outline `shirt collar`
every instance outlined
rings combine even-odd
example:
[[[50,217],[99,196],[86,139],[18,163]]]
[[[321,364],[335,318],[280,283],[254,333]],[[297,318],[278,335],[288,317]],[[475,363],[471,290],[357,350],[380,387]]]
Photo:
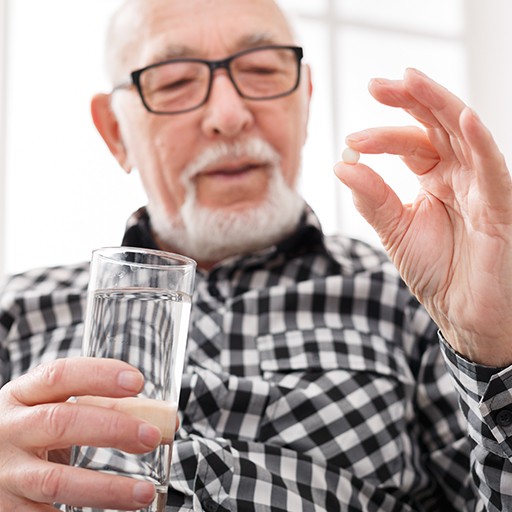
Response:
[[[273,261],[284,258],[297,257],[307,254],[323,254],[328,255],[323,234],[319,220],[309,205],[305,204],[304,209],[296,229],[292,234],[273,246],[245,255],[234,256],[223,261],[218,264],[222,266],[231,263],[236,263],[244,266],[261,265],[263,261]],[[146,208],[142,207],[131,215],[128,220],[122,242],[122,246],[156,249],[160,249],[152,233],[150,218]]]

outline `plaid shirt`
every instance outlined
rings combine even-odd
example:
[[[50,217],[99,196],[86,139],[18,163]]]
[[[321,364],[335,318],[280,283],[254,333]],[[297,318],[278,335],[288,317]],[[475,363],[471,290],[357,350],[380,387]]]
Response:
[[[307,209],[296,233],[278,245],[258,253],[227,259],[209,272],[198,271],[191,322],[187,361],[180,401],[182,423],[174,447],[168,510],[243,511],[420,511],[512,510],[512,408],[507,426],[507,407],[511,407],[511,371],[480,368],[459,358],[438,336],[436,326],[409,292],[386,257],[365,244],[341,237],[324,237],[312,212]],[[0,325],[0,386],[41,362],[80,354],[88,264],[32,271],[10,278],[1,298]],[[129,222],[123,245],[155,247],[145,210],[140,210]],[[453,377],[446,370],[446,361]]]

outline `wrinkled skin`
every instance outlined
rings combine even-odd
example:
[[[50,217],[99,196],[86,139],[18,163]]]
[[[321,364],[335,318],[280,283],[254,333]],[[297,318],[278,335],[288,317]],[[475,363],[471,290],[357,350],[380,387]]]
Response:
[[[69,448],[76,444],[117,447],[124,450],[139,453],[152,450],[160,441],[160,431],[141,420],[107,408],[65,403],[70,396],[97,395],[112,397],[134,396],[143,386],[140,374],[128,388],[119,377],[126,368],[123,363],[79,358],[49,364],[5,385],[0,391],[0,512],[27,511],[54,511],[50,503],[132,510],[145,507],[153,500],[154,488],[151,484],[79,469],[56,463],[69,460]],[[148,197],[162,206],[169,215],[176,215],[184,201],[185,191],[180,177],[190,160],[215,141],[233,142],[256,136],[270,143],[279,154],[283,179],[292,188],[296,183],[300,168],[300,153],[305,140],[311,89],[308,70],[304,65],[301,86],[293,94],[273,101],[246,101],[239,97],[224,70],[216,73],[209,101],[199,109],[179,116],[157,116],[146,111],[135,90],[123,90],[113,94],[98,94],[91,101],[93,122],[125,172],[137,167]],[[112,44],[116,46],[115,69],[111,69],[113,81],[124,80],[132,70],[169,57],[166,53],[178,50],[200,58],[223,58],[239,50],[263,44],[294,44],[289,25],[272,0],[129,0],[128,7],[118,19],[120,30]],[[196,177],[197,200],[203,206],[237,211],[258,206],[267,193],[269,179],[266,162],[248,162],[242,158],[237,161],[222,162],[222,168],[209,169]],[[203,262],[205,268],[214,262]]]
[[[375,154],[386,153],[399,155],[419,179],[420,191],[413,204],[404,204],[378,174],[362,163],[354,165],[338,163],[334,170],[342,182],[351,187],[356,207],[378,233],[393,262],[412,291],[425,306],[445,337],[456,351],[472,361],[491,366],[505,366],[512,363],[512,316],[509,311],[512,300],[512,181],[503,157],[490,134],[473,111],[454,95],[418,71],[409,69],[402,80],[372,80],[369,91],[380,103],[403,109],[425,126],[423,130],[418,127],[387,127],[373,128],[347,136],[347,144],[358,152]]]
[[[0,502],[0,511],[56,511],[50,504],[54,502],[110,508],[135,509],[148,505],[152,500],[155,491],[151,484],[138,484],[132,479],[101,474],[97,472],[74,468],[58,462],[69,461],[69,448],[76,444],[116,447],[130,453],[144,453],[152,450],[160,443],[161,433],[157,428],[140,419],[108,409],[66,402],[71,396],[87,394],[115,397],[133,396],[143,388],[143,377],[139,372],[123,362],[105,359],[71,358],[40,366],[23,376],[10,382],[0,389]]]

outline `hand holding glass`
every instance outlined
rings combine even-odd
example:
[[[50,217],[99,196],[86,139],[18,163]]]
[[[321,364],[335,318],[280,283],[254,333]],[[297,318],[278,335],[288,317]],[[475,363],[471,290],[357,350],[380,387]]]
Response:
[[[120,247],[97,250],[93,253],[87,303],[83,349],[83,356],[121,359],[139,369],[145,377],[144,389],[137,397],[118,399],[106,397],[78,397],[78,402],[103,407],[109,407],[146,420],[160,428],[162,435],[162,444],[150,453],[133,454],[114,449],[89,446],[77,446],[73,450],[71,463],[76,466],[147,480],[155,484],[157,494],[153,504],[145,511],[158,512],[165,510],[171,455],[176,423],[176,415],[183,369],[196,264],[193,260],[175,254],[143,249]],[[68,507],[68,512],[100,512],[100,509]]]

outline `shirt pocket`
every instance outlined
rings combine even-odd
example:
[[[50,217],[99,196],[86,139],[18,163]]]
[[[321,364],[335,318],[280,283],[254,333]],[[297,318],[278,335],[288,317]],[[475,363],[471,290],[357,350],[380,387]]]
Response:
[[[295,330],[259,336],[256,341],[260,359],[260,367],[264,377],[269,378],[276,374],[282,374],[294,372],[323,372],[342,369],[358,372],[370,372],[400,380],[405,383],[413,383],[414,379],[411,373],[402,348],[392,341],[379,335],[362,332],[351,328],[315,328],[306,330]]]
[[[257,339],[261,371],[265,379],[273,383],[271,395],[261,427],[261,439],[269,443],[286,447],[335,467],[347,469],[359,477],[380,485],[400,486],[406,469],[411,465],[407,425],[411,414],[411,401],[414,390],[414,381],[403,350],[385,338],[351,329],[316,328],[309,330],[295,330],[261,336]]]

